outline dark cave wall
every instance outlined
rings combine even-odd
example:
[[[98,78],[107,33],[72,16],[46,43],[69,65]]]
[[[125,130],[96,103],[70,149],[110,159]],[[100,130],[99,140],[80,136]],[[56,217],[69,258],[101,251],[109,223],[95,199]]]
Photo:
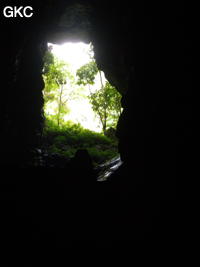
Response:
[[[147,242],[172,246],[182,241],[182,231],[183,220],[177,222],[178,207],[175,201],[176,177],[181,177],[180,184],[187,174],[187,180],[191,177],[190,170],[192,158],[192,56],[191,10],[183,1],[175,1],[166,3],[153,1],[119,2],[88,0],[78,1],[82,11],[75,11],[82,16],[76,16],[70,27],[59,28],[59,19],[69,6],[77,1],[57,0],[44,0],[33,4],[37,12],[34,18],[26,21],[21,19],[9,20],[1,17],[1,87],[0,119],[2,128],[0,132],[1,142],[1,164],[10,165],[1,169],[0,188],[2,228],[0,243],[6,252],[18,249],[28,253],[36,250],[55,252],[55,249],[81,246],[82,249],[88,241],[93,247],[100,245],[101,249],[110,244],[120,246],[129,241],[131,246],[140,240]],[[40,145],[41,128],[43,123],[42,98],[43,82],[41,78],[42,58],[47,42],[52,40],[78,38],[79,31],[76,27],[81,24],[81,38],[86,41],[91,40],[94,44],[96,60],[99,66],[105,73],[107,77],[123,94],[122,103],[124,110],[118,124],[119,149],[124,163],[110,182],[94,183],[91,187],[86,183],[77,181],[68,169],[20,169],[13,172],[13,165],[22,167],[32,156],[29,152],[32,147]],[[9,1],[5,4],[13,3],[19,5],[19,1]],[[85,24],[85,14],[90,22]],[[87,13],[83,8],[87,3]],[[4,4],[1,0],[0,7]]]
[[[39,137],[43,121],[42,110],[42,93],[43,83],[41,76],[42,62],[41,58],[45,48],[45,42],[49,40],[52,33],[58,30],[57,26],[62,13],[70,6],[76,2],[80,4],[89,6],[88,16],[90,23],[88,27],[88,32],[95,49],[95,57],[99,66],[105,73],[110,82],[118,88],[123,94],[122,102],[124,109],[118,125],[117,135],[119,139],[119,150],[124,161],[131,166],[138,167],[144,166],[148,173],[153,171],[158,176],[161,170],[166,170],[166,174],[175,173],[175,163],[177,146],[186,142],[191,133],[191,116],[190,105],[191,93],[189,81],[191,76],[190,71],[191,55],[185,56],[185,48],[190,47],[191,43],[184,35],[185,24],[183,4],[177,3],[173,4],[173,8],[157,2],[138,1],[131,4],[127,1],[113,3],[106,1],[66,1],[42,1],[38,4],[34,3],[35,17],[25,22],[19,19],[13,20],[3,19],[1,35],[3,42],[1,42],[2,54],[2,64],[4,68],[1,85],[3,89],[1,112],[1,120],[3,127],[2,135],[3,161],[8,164],[24,161],[27,157],[27,152],[32,147],[39,145]],[[184,82],[182,77],[186,60],[188,64],[187,73]],[[81,22],[77,19],[75,27]]]
[[[4,6],[1,2],[1,11],[6,5],[15,6],[24,6],[31,5],[34,9],[34,15],[31,19],[19,18],[5,18],[1,16],[1,37],[3,41],[1,44],[2,56],[2,64],[4,67],[1,86],[4,90],[3,91],[1,110],[1,121],[2,129],[1,133],[2,147],[2,158],[1,163],[6,165],[23,166],[31,160],[32,154],[30,152],[32,149],[40,146],[40,139],[44,120],[43,113],[43,100],[42,91],[44,84],[41,73],[43,65],[42,57],[46,49],[45,33],[48,32],[48,21],[50,18],[53,25],[57,20],[52,13],[56,16],[59,11],[59,5],[55,12],[52,4],[45,1],[42,3],[33,3],[30,1],[9,1]]]

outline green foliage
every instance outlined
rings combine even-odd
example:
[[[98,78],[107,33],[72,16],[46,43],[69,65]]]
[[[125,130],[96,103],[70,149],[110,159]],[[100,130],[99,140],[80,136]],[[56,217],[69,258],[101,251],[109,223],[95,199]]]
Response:
[[[86,64],[79,69],[76,74],[78,78],[78,84],[83,86],[88,85],[93,85],[97,73],[99,73],[99,75],[101,83],[101,88],[97,90],[93,93],[90,89],[90,94],[89,96],[90,102],[92,105],[93,110],[99,118],[101,123],[104,134],[106,134],[106,131],[108,127],[116,127],[117,122],[122,110],[121,105],[121,95],[107,80],[105,85],[103,85],[101,73],[98,69],[96,64],[94,60],[93,59],[90,63]]]
[[[57,121],[58,126],[59,125],[63,119],[64,115],[68,113],[69,111],[68,107],[67,106],[67,102],[75,95],[72,92],[73,85],[75,85],[75,80],[69,69],[69,66],[63,61],[59,60],[55,57],[53,55],[50,51],[47,51],[44,57],[44,63],[43,76],[45,84],[45,87],[43,91],[44,98],[44,102],[45,110],[46,110],[48,104],[53,102],[56,103],[56,108],[54,108],[55,113],[55,117]],[[46,116],[49,114],[45,114]]]
[[[87,149],[90,155],[93,160],[94,164],[98,164],[103,162],[114,157],[118,154],[117,149],[117,140],[109,138],[99,133],[93,132],[89,130],[85,129],[79,124],[75,124],[69,121],[61,124],[58,128],[57,124],[51,119],[46,119],[46,123],[43,136],[43,144],[44,148],[50,153],[55,153],[64,156],[68,160],[73,157],[78,149]]]
[[[104,87],[94,93],[91,93],[90,97],[90,101],[92,105],[92,107],[95,113],[97,113],[100,118],[103,128],[105,134],[106,131],[108,126],[111,127],[116,127],[117,122],[120,114],[121,114],[121,96],[119,92],[107,81]]]
[[[95,61],[94,60],[90,62],[82,66],[82,67],[77,70],[76,75],[78,78],[77,84],[80,85],[93,85],[94,83],[95,77],[98,71],[98,69]]]
[[[91,148],[87,148],[88,152],[93,160],[96,164],[102,163],[113,158],[117,155],[117,152],[112,149],[99,150],[98,148],[94,147],[89,147]]]
[[[81,95],[81,91],[87,84],[89,87],[89,96],[87,95],[90,101],[92,108],[96,115],[99,119],[101,123],[104,134],[106,134],[107,129],[111,127],[115,128],[119,117],[121,113],[121,96],[113,86],[107,81],[104,86],[102,80],[101,71],[99,71],[92,55],[92,50],[90,51],[91,57],[91,61],[80,68],[76,71],[77,82],[75,82],[75,77],[69,72],[69,66],[65,62],[61,61],[54,57],[51,51],[47,51],[47,52],[44,58],[44,75],[45,86],[44,93],[45,111],[48,103],[56,103],[56,107],[54,107],[54,115],[55,115],[53,119],[57,121],[58,127],[63,121],[63,117],[70,111],[67,107],[67,102],[73,99],[80,97],[86,97],[86,93]],[[101,83],[101,87],[95,91],[91,90],[90,85],[94,85],[95,79],[98,73],[100,78]],[[77,91],[76,85],[78,84],[79,86]],[[45,114],[46,116],[49,114]]]
[[[107,82],[103,86],[101,74],[94,60],[91,56],[91,62],[81,67],[76,74],[78,79],[77,82],[71,72],[69,67],[65,62],[61,61],[54,57],[50,50],[45,54],[44,61],[43,76],[45,84],[44,93],[44,99],[45,103],[44,107],[46,112],[47,105],[53,104],[54,116],[46,113],[45,111],[46,123],[43,134],[43,148],[49,153],[55,153],[66,158],[68,160],[73,157],[78,149],[87,149],[94,163],[97,164],[104,162],[114,157],[118,154],[117,149],[117,139],[110,133],[110,137],[106,136],[107,130],[110,126],[115,127],[119,116],[121,112],[121,95],[116,90],[116,89]],[[84,128],[79,124],[75,124],[69,121],[67,122],[64,121],[64,115],[68,113],[69,109],[67,105],[69,100],[86,97],[82,92],[86,86],[94,85],[97,74],[100,74],[101,88],[94,92],[90,90],[89,100],[94,111],[101,121],[104,134],[96,133]]]
[[[43,73],[44,75],[48,73],[49,71],[49,69],[50,65],[54,63],[54,57],[51,51],[52,49],[51,45],[46,52],[43,59],[44,64],[43,69]]]
[[[53,91],[55,94],[55,90],[57,90],[60,86],[61,85],[66,84],[67,76],[69,80],[70,79],[72,78],[70,72],[67,70],[68,66],[65,62],[61,61],[60,61],[53,56],[54,55],[49,52],[48,51],[45,57],[44,56],[44,61],[46,60],[48,61],[44,63],[43,76],[45,84],[44,94],[45,93],[49,93]]]

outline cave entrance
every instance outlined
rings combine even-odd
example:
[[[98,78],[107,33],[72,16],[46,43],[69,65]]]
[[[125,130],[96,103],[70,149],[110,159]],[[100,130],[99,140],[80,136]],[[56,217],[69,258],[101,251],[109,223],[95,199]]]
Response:
[[[45,123],[43,141],[43,148],[51,155],[62,158],[61,167],[65,160],[70,160],[76,155],[77,151],[84,150],[88,152],[95,166],[102,166],[106,162],[113,161],[112,159],[119,159],[118,148],[118,141],[115,134],[118,119],[122,111],[121,104],[121,95],[107,80],[103,72],[99,70],[95,61],[93,47],[91,43],[87,44],[82,42],[67,42],[60,45],[56,44],[48,43],[48,48],[45,54],[44,59],[43,78],[45,83],[45,87],[43,91],[44,101],[44,105]],[[56,161],[51,161],[52,165],[56,164]]]

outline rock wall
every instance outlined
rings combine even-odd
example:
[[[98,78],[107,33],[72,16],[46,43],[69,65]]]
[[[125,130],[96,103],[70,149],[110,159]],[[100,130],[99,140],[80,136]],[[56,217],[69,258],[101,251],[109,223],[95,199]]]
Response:
[[[1,207],[1,244],[5,251],[23,251],[24,255],[33,252],[35,257],[35,249],[54,253],[56,248],[78,247],[85,248],[85,240],[89,240],[93,247],[105,248],[114,245],[120,247],[130,240],[132,245],[139,240],[149,241],[151,246],[154,241],[160,245],[169,243],[170,247],[177,243],[177,234],[183,222],[177,226],[175,196],[176,180],[177,176],[191,178],[190,165],[192,161],[192,84],[191,59],[192,39],[190,19],[191,10],[181,1],[166,2],[156,1],[128,1],[80,0],[44,0],[31,3],[35,12],[33,18],[25,20],[21,18],[11,19],[1,17],[0,31],[1,37],[1,94],[0,115],[1,164],[5,166],[1,170],[0,187],[0,196],[4,201]],[[48,41],[59,43],[70,40],[80,40],[93,43],[97,64],[105,73],[108,80],[123,94],[122,103],[124,110],[119,120],[117,131],[119,139],[119,150],[124,163],[115,173],[109,182],[81,183],[77,182],[75,174],[67,169],[16,169],[13,173],[13,166],[17,167],[25,165],[32,158],[31,149],[39,146],[43,122],[43,105],[42,90],[44,85],[41,74],[42,66],[42,58]],[[31,1],[6,1],[6,5],[28,5]],[[1,0],[0,10],[4,4]]]
[[[171,9],[171,4],[166,5],[158,2],[139,1],[131,4],[127,1],[113,3],[109,1],[63,1],[49,1],[45,0],[38,3],[32,3],[34,10],[34,16],[30,19],[15,18],[10,19],[2,17],[1,45],[3,74],[1,84],[2,90],[1,113],[3,162],[7,164],[17,164],[24,161],[30,148],[39,146],[43,120],[42,100],[42,89],[44,85],[41,75],[42,65],[42,56],[45,50],[46,43],[50,41],[58,43],[69,40],[80,40],[93,43],[97,64],[105,73],[107,78],[123,95],[122,103],[124,110],[118,124],[117,135],[119,139],[119,150],[123,161],[132,167],[145,170],[148,174],[157,172],[156,176],[165,169],[169,173],[175,173],[176,147],[186,141],[191,132],[191,121],[190,100],[191,96],[190,83],[190,70],[191,56],[185,54],[191,45],[189,37],[184,36],[187,32],[188,26],[183,5],[178,2]],[[187,76],[181,77],[186,70]],[[184,64],[187,64],[188,68],[184,70]]]

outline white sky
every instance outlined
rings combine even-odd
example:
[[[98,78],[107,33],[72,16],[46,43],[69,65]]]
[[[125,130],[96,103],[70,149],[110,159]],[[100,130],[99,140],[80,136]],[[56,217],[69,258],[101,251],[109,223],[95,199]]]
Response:
[[[85,64],[86,64],[91,60],[89,56],[89,44],[81,43],[67,43],[60,45],[47,44],[53,46],[52,53],[58,58],[64,61],[69,64],[72,71],[75,74],[78,69]],[[83,99],[77,100],[72,100],[68,102],[68,106],[70,109],[70,113],[65,116],[64,120],[70,120],[76,123],[80,123],[83,127],[97,132],[101,132],[101,128],[99,120],[95,115],[90,104],[88,99]],[[100,88],[100,80],[98,76],[95,80],[95,84],[92,89]],[[53,114],[53,108],[49,106],[48,111],[49,114]],[[106,80],[104,74],[102,72],[103,82],[107,81]]]
[[[72,43],[68,42],[70,43],[65,43],[61,45],[53,45],[53,49],[52,51],[55,56],[64,61],[65,61],[70,64],[73,70],[74,71],[75,71],[83,65],[89,62],[90,60],[89,53],[88,55],[89,48],[89,44],[81,43],[83,42],[76,43]]]

